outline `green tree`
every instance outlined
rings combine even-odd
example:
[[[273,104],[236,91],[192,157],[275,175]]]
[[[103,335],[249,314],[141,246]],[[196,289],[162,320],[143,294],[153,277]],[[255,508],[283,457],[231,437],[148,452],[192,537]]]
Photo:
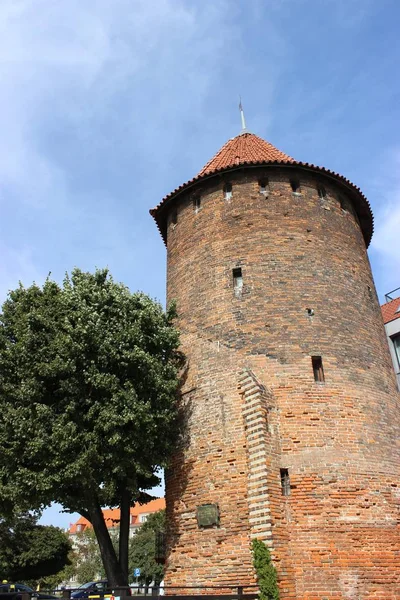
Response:
[[[156,533],[165,531],[165,510],[161,510],[149,515],[148,518],[135,535],[131,538],[129,546],[129,564],[131,574],[135,568],[141,568],[141,574],[140,581],[149,584],[153,579],[157,585],[163,579],[164,573],[164,566],[156,562],[155,558],[156,552]]]
[[[4,517],[0,517],[0,570],[1,578],[17,581],[38,580],[55,574],[64,568],[69,562],[69,553],[71,549],[71,545],[66,535],[61,529],[51,526],[44,526],[36,524],[36,517],[27,513]]]
[[[71,580],[76,573],[77,567],[77,555],[73,548],[68,554],[68,563],[64,568],[53,575],[43,577],[35,580],[30,583],[31,587],[35,588],[39,585],[42,590],[56,590],[61,583]]]
[[[252,543],[253,555],[253,561],[260,591],[259,596],[259,600],[279,600],[279,592],[277,582],[277,577],[276,570],[271,561],[271,558],[269,550],[265,543],[255,538]]]
[[[95,580],[104,576],[104,569],[101,558],[100,550],[93,528],[87,528],[83,531],[78,533],[75,542],[76,546],[75,549],[78,559],[75,573],[79,582],[82,583]]]
[[[127,585],[130,505],[150,499],[146,491],[158,483],[157,468],[166,466],[176,445],[179,426],[177,401],[178,373],[182,361],[178,351],[179,337],[173,326],[174,309],[163,311],[160,305],[141,293],[132,293],[124,286],[113,281],[106,270],[98,270],[92,274],[75,269],[61,286],[48,278],[42,288],[35,284],[27,288],[21,285],[9,294],[0,317],[0,482],[0,497],[40,509],[55,501],[71,512],[79,512],[93,524],[107,577],[112,586]],[[113,547],[102,513],[102,506],[121,507],[119,557]]]

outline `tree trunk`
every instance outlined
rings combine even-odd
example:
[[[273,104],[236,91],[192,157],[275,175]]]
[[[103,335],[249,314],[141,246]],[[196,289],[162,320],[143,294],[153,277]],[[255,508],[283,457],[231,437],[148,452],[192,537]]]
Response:
[[[127,586],[128,584],[127,577],[125,577],[119,563],[106,525],[101,507],[96,498],[90,498],[90,506],[88,506],[88,510],[93,528],[98,542],[102,560],[106,573],[108,583],[111,588],[118,586]]]
[[[129,542],[130,520],[130,499],[131,499],[129,491],[125,489],[122,493],[120,509],[120,521],[119,544],[119,562],[123,573],[128,581],[128,564]]]

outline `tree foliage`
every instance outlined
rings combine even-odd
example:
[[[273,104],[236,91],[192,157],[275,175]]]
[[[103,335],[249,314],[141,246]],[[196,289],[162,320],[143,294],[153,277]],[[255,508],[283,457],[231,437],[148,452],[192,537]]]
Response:
[[[0,577],[14,581],[38,580],[57,573],[69,563],[69,553],[71,549],[71,545],[66,535],[61,529],[51,526],[37,525],[35,517],[29,514],[21,514],[11,517],[0,517]]]
[[[78,512],[92,522],[100,547],[104,565],[111,585],[126,585],[128,560],[129,507],[136,501],[148,498],[144,492],[159,481],[154,472],[165,465],[176,444],[179,427],[177,403],[178,371],[182,360],[178,352],[179,336],[172,324],[174,309],[164,312],[160,305],[141,293],[132,293],[124,286],[113,281],[106,270],[97,270],[93,275],[76,269],[59,285],[48,278],[43,286],[20,287],[10,293],[0,316],[0,409],[2,416],[0,424],[0,498],[22,503],[28,508],[41,508],[56,500],[71,512]],[[102,506],[119,506],[121,511],[119,563],[110,539],[101,510]]]
[[[279,592],[277,582],[277,577],[276,570],[271,561],[271,558],[269,550],[265,543],[255,538],[252,543],[253,555],[253,561],[260,591],[259,596],[259,600],[279,600]]]
[[[101,558],[100,550],[93,528],[86,528],[85,530],[77,534],[75,542],[75,550],[78,558],[76,567],[75,574],[79,583],[83,583],[105,577],[104,576],[104,569]]]
[[[161,510],[149,515],[147,520],[130,540],[129,545],[129,575],[131,580],[134,568],[141,568],[140,582],[147,580],[148,585],[154,578],[157,584],[163,579],[164,567],[155,561],[155,540],[156,532],[163,532],[165,528],[165,511]],[[104,572],[98,543],[93,528],[86,528],[77,534],[74,545],[76,560],[73,575],[77,577],[78,582],[82,583],[104,577]],[[114,529],[110,534],[113,544],[117,550],[117,540]]]
[[[147,520],[130,540],[129,549],[129,561],[130,573],[133,573],[135,568],[141,568],[141,574],[140,581],[149,584],[152,580],[158,585],[163,578],[164,574],[164,566],[156,562],[155,558],[156,550],[156,532],[164,532],[165,528],[165,510],[161,510],[149,515]]]
[[[71,580],[76,573],[77,565],[77,555],[73,547],[68,554],[68,562],[64,568],[53,575],[44,576],[34,580],[25,582],[35,590],[39,584],[40,589],[54,591],[63,583]]]

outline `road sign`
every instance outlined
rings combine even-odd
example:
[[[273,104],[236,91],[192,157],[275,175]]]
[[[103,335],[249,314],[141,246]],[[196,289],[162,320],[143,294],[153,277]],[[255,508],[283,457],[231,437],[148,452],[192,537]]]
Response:
[[[133,572],[134,577],[139,577],[141,573],[141,569],[139,568],[135,568],[134,570],[134,574]]]

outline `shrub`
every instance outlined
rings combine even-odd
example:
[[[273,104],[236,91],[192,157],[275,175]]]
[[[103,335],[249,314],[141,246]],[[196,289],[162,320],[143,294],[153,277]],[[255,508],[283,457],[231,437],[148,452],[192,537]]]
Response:
[[[253,557],[253,562],[255,569],[260,592],[259,595],[259,600],[279,600],[279,592],[277,582],[277,577],[276,570],[271,561],[271,558],[269,550],[265,543],[255,538],[252,543]]]

